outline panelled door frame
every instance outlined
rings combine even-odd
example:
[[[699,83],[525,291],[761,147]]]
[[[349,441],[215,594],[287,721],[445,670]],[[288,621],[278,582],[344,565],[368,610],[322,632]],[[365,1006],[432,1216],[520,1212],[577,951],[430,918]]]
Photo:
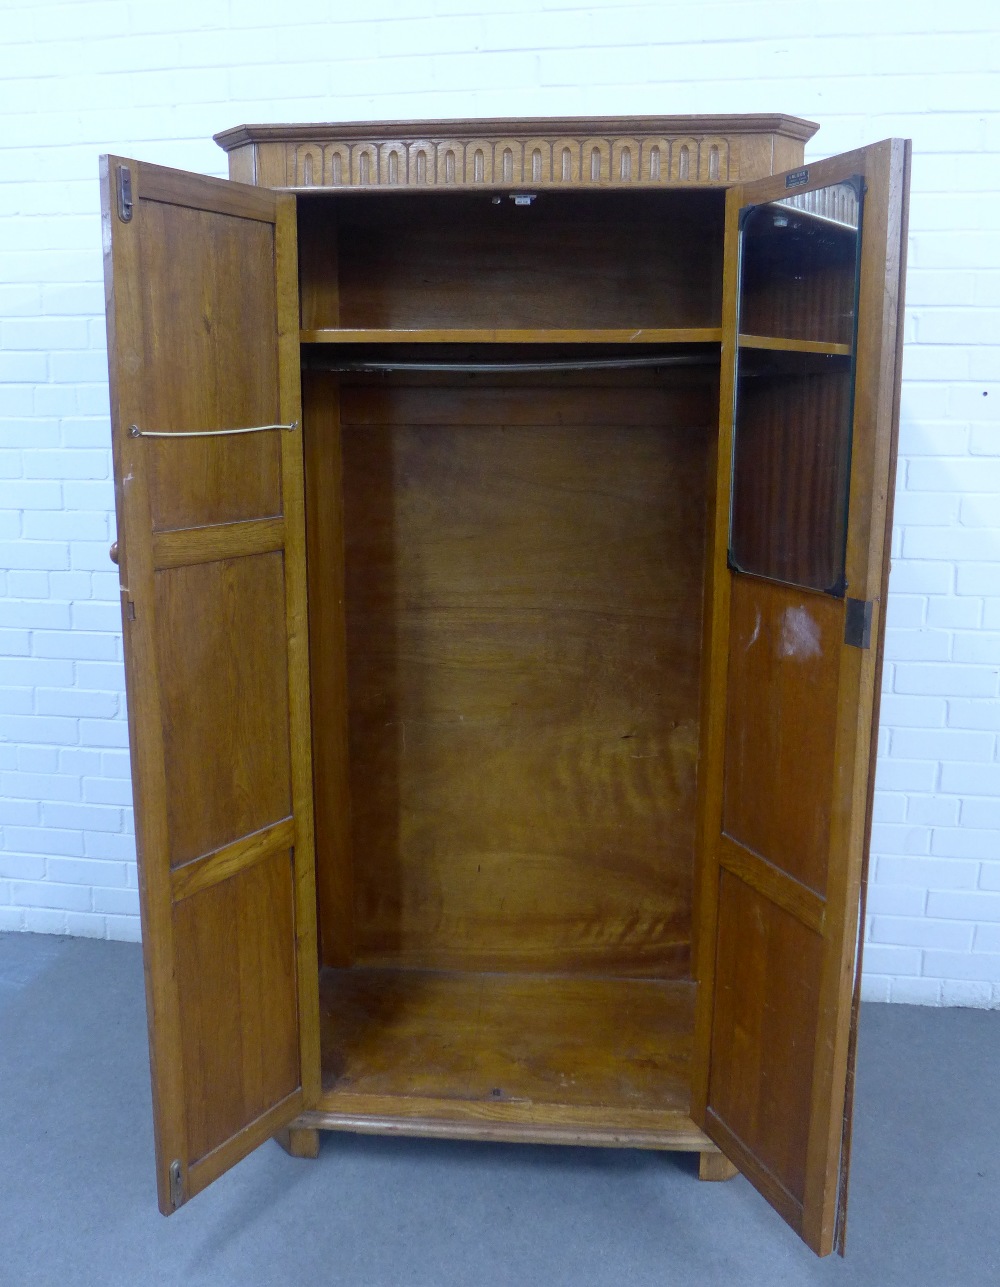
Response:
[[[870,838],[870,810],[895,460],[902,319],[902,260],[905,244],[909,143],[890,140],[806,167],[808,176],[780,174],[727,190],[720,422],[715,489],[709,526],[709,575],[707,584],[694,961],[699,984],[691,1115],[817,1253],[831,1252],[837,1227],[838,1195],[845,1196],[850,1105],[847,1085],[853,1061],[856,975],[860,968],[859,911]],[[747,872],[736,870],[723,829],[731,592],[734,578],[747,576],[727,567],[736,380],[740,212],[745,205],[777,200],[844,181],[860,175],[865,185],[860,270],[846,568],[847,596],[871,603],[871,647],[840,646],[838,679],[831,817],[826,900],[776,870],[769,890],[759,879],[756,888],[822,936],[822,962],[809,1102],[804,1198],[799,1208],[778,1180],[712,1112],[711,1088],[720,878],[724,868],[747,880]]]
[[[120,576],[132,770],[136,796],[136,833],[160,1210],[168,1214],[316,1101],[320,1088],[319,1024],[304,531],[304,502],[299,367],[295,196],[110,156],[101,158],[103,231]],[[142,408],[144,315],[141,291],[143,200],[272,225],[276,317],[261,318],[261,326],[277,329],[277,403],[281,423],[296,424],[296,431],[279,431],[281,516],[154,533],[151,514],[149,442],[130,431]],[[282,551],[287,655],[291,816],[184,865],[171,867],[170,815],[163,734],[164,706],[158,663],[155,581],[157,569],[252,556],[270,551]],[[260,860],[291,850],[291,893],[299,1085],[201,1158],[191,1159],[187,1144],[185,1071],[174,915],[182,901],[235,877]],[[126,167],[132,190],[122,192],[118,175]]]

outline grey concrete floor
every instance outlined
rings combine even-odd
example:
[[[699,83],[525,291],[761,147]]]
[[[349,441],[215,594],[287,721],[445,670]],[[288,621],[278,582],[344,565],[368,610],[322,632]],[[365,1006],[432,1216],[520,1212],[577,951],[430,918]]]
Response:
[[[0,1284],[18,1287],[40,1284],[160,1285],[346,1284],[350,1287],[449,1287],[719,1284],[738,1287],[826,1284],[932,1287],[1000,1282],[1000,1013],[867,1005],[862,1018],[848,1257],[819,1260],[806,1250],[742,1177],[725,1184],[700,1184],[686,1155],[325,1135],[318,1161],[295,1161],[271,1141],[167,1220],[156,1210],[140,949],[132,945],[4,933],[0,948]]]

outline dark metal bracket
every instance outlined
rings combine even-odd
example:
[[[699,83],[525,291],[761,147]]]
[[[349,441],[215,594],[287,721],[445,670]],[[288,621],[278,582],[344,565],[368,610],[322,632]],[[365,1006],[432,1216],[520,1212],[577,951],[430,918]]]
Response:
[[[118,165],[117,178],[118,216],[123,223],[131,221],[133,214],[133,208],[132,185],[130,167],[123,165]]]
[[[846,603],[844,644],[862,649],[869,649],[871,642],[871,632],[873,608],[873,602],[847,597]]]

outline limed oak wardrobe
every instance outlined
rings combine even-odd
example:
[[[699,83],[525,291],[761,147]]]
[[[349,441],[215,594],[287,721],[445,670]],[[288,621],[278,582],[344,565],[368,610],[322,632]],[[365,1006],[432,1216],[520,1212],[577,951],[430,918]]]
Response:
[[[705,1179],[741,1170],[814,1250],[825,1255],[843,1235],[859,963],[897,422],[908,145],[893,140],[804,167],[810,123],[781,115],[239,127],[217,137],[229,154],[231,182],[111,156],[102,162],[110,373],[120,566],[160,1204],[169,1213],[271,1135],[297,1155],[315,1155],[319,1129],[697,1151]]]

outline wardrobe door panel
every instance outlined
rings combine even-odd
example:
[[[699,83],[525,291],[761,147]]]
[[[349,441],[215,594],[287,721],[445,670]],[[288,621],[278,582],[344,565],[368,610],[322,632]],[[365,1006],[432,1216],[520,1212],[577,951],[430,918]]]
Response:
[[[319,1091],[318,996],[299,380],[294,197],[111,157],[101,163],[119,559],[160,1209],[169,1213],[309,1105]]]
[[[843,1245],[864,887],[870,829],[896,439],[909,145],[895,140],[734,189],[728,192],[720,433],[709,583],[699,799],[699,861],[696,972],[699,984],[692,1115],[819,1255]]]

